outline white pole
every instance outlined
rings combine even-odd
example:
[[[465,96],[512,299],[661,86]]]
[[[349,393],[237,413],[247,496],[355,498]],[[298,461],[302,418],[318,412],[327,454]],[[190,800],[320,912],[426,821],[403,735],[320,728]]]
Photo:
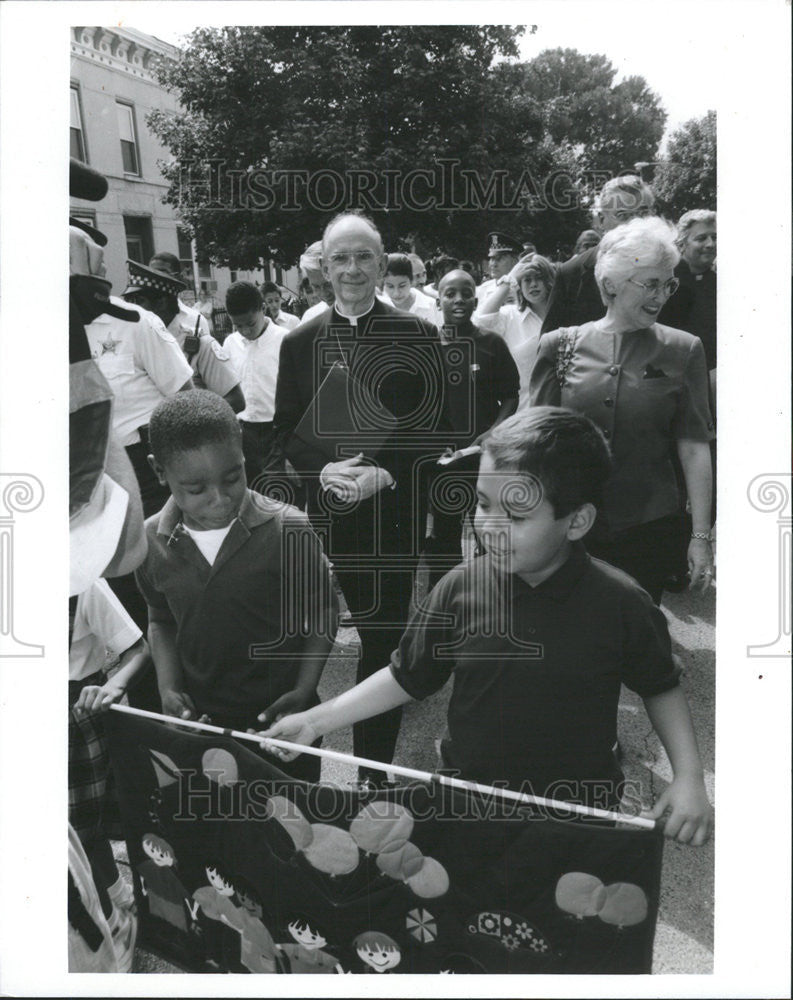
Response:
[[[171,725],[183,726],[197,730],[253,742],[266,749],[268,745],[288,750],[292,750],[340,762],[377,769],[422,781],[439,783],[454,788],[486,794],[495,794],[512,801],[571,812],[584,816],[628,824],[648,829],[655,829],[655,821],[641,816],[633,816],[562,801],[527,795],[510,790],[481,784],[447,776],[354,756],[341,752],[289,742],[190,720],[185,720],[123,705],[113,704],[109,707],[116,711],[154,720]]]

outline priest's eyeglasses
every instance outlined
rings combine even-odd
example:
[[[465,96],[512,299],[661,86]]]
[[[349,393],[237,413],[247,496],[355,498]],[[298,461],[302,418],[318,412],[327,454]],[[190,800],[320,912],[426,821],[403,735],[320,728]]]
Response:
[[[344,267],[349,265],[353,259],[358,266],[371,265],[377,257],[373,250],[361,250],[350,252],[336,252],[329,255],[329,262],[334,265]]]

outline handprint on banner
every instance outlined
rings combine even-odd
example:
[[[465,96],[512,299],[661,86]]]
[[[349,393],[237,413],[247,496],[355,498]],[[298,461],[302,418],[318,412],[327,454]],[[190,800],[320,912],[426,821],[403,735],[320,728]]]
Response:
[[[772,642],[747,646],[747,655],[751,657],[789,657],[791,650],[791,554],[793,533],[791,529],[791,473],[761,474],[750,482],[747,493],[750,504],[760,512],[777,512],[778,561],[777,566],[778,592],[777,615],[777,636]]]
[[[43,657],[45,647],[17,639],[14,633],[14,536],[15,513],[26,513],[37,509],[41,503],[44,495],[44,489],[38,478],[30,474],[0,473],[2,484],[0,491],[0,657]]]

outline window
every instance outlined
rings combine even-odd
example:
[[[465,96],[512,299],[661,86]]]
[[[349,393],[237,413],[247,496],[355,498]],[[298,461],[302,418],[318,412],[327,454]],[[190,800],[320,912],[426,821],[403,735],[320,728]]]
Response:
[[[125,216],[123,218],[126,238],[127,258],[146,265],[154,254],[151,218],[146,216]]]
[[[70,91],[70,156],[83,162],[87,162],[80,104],[79,91],[77,86],[71,86]]]
[[[96,216],[94,212],[81,209],[79,210],[70,210],[69,215],[72,218],[91,226],[95,228],[96,226]]]
[[[135,127],[134,110],[131,105],[118,101],[116,105],[124,173],[140,175],[140,168]]]

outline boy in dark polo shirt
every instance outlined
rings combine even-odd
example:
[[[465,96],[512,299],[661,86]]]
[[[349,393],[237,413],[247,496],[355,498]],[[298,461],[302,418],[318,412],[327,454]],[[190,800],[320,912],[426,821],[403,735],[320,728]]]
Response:
[[[247,490],[240,427],[231,407],[213,392],[195,390],[167,399],[153,411],[149,424],[152,466],[161,483],[170,487],[171,497],[160,512],[146,521],[148,556],[136,573],[137,583],[149,606],[150,641],[164,713],[183,718],[208,718],[213,724],[245,730],[317,703],[316,686],[335,637],[338,609],[329,566],[304,513]],[[288,772],[309,781],[319,779],[319,758],[306,758],[299,770]]]
[[[669,756],[675,778],[658,799],[650,815],[659,819],[666,811],[665,835],[700,846],[710,835],[712,815],[688,707],[673,663],[665,618],[646,593],[627,574],[587,555],[581,540],[592,526],[609,467],[608,451],[601,433],[588,418],[560,408],[539,406],[505,420],[485,439],[477,486],[476,526],[488,553],[455,568],[439,582],[413,618],[388,666],[340,696],[295,716],[283,718],[262,735],[306,744],[327,732],[438,690],[453,675],[443,762],[466,779],[508,786],[526,793],[609,808],[617,805],[622,776],[613,754],[621,682],[640,694]],[[295,755],[274,751],[286,761]]]

